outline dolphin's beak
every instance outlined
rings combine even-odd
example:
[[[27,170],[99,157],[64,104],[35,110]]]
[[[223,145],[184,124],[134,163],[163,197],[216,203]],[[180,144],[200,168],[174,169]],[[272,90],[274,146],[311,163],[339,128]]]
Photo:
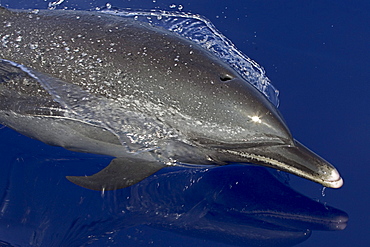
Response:
[[[258,146],[245,149],[243,151],[239,150],[228,150],[227,152],[246,158],[249,162],[266,166],[291,173],[296,175],[313,181],[323,185],[323,186],[333,188],[340,188],[343,184],[343,180],[337,170],[328,162],[319,156],[297,141],[295,139],[291,145],[274,145]]]

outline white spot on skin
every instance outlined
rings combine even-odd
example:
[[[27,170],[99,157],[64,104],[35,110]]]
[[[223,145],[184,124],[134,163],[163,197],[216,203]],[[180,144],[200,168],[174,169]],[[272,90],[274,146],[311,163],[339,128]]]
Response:
[[[251,117],[250,117],[253,122],[257,123],[261,123],[262,122],[259,116],[253,116]]]
[[[7,39],[11,36],[9,35],[4,35],[1,39],[2,45],[3,47],[7,47],[7,45],[9,42]]]

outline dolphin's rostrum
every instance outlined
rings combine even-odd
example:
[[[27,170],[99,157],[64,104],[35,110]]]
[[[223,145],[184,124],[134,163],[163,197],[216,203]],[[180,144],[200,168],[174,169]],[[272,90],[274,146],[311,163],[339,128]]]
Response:
[[[327,162],[293,139],[290,132],[275,106],[269,102],[265,96],[245,80],[226,63],[204,48],[168,30],[128,18],[100,12],[74,11],[24,11],[0,9],[0,123],[28,136],[52,145],[60,146],[70,150],[108,155],[116,157],[107,168],[91,176],[72,176],[66,177],[72,182],[83,187],[95,190],[112,190],[126,187],[136,183],[168,165],[182,164],[223,165],[235,162],[253,163],[289,172],[332,188],[340,188],[343,182],[337,170]]]

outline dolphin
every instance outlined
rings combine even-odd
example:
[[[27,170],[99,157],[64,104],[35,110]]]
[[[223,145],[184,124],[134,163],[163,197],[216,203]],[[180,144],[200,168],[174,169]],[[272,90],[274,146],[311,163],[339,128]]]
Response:
[[[94,190],[114,190],[131,186],[167,166],[178,165],[224,165],[232,163],[250,163],[270,167],[294,174],[332,188],[342,187],[343,181],[337,170],[330,164],[294,139],[277,108],[259,91],[227,64],[203,47],[171,31],[133,19],[101,12],[56,10],[12,10],[0,7],[0,123],[30,137],[51,145],[60,146],[73,151],[101,154],[115,157],[108,166],[98,173],[88,176],[67,176],[68,180],[82,187]]]

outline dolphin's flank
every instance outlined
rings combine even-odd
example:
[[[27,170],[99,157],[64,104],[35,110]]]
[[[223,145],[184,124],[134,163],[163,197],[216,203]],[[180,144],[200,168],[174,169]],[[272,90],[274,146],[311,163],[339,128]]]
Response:
[[[343,183],[337,169],[294,139],[276,107],[260,92],[243,78],[226,63],[217,58],[214,54],[195,43],[171,31],[129,18],[100,12],[78,11],[31,11],[10,10],[0,7],[0,123],[34,139],[75,151],[109,155],[115,158],[107,168],[91,176],[72,176],[66,177],[72,182],[83,187],[95,190],[113,190],[127,187],[140,181],[166,166],[184,163],[208,165],[223,165],[236,162],[257,164],[282,170],[308,179],[328,187],[339,188]]]

